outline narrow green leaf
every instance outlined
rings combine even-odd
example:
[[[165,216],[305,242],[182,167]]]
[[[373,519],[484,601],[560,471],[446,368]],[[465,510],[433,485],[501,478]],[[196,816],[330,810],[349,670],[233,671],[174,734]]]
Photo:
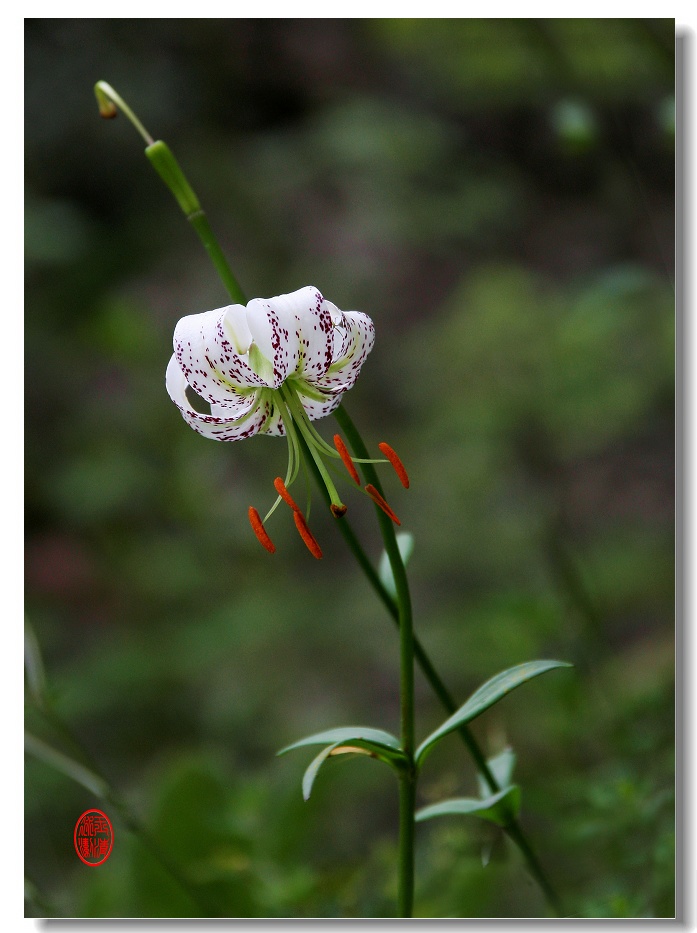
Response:
[[[511,747],[507,747],[501,753],[487,760],[487,764],[495,780],[500,788],[507,788],[511,783],[511,779],[516,761],[516,756]],[[478,773],[477,778],[480,798],[484,799],[491,794],[491,790],[485,779]]]
[[[332,743],[337,746],[344,744],[358,747],[374,753],[381,759],[390,761],[403,760],[404,756],[398,739],[389,733],[381,730],[358,726],[350,726],[330,729],[299,740],[281,749],[277,754],[282,755],[292,750],[303,747],[320,744]]]
[[[96,796],[102,798],[109,798],[109,788],[104,780],[86,767],[29,733],[25,733],[25,751],[46,763],[86,788]]]
[[[389,558],[384,549],[379,560],[378,573],[380,580],[385,588],[392,597],[396,600],[397,594],[396,587]],[[396,537],[398,546],[401,557],[404,564],[406,566],[414,550],[414,536],[408,532],[397,532]]]
[[[511,785],[498,793],[484,799],[466,798],[456,798],[422,808],[416,813],[415,818],[418,822],[440,816],[457,815],[472,815],[500,826],[506,826],[519,814],[521,803],[521,789],[516,785]]]
[[[322,750],[317,757],[313,758],[303,776],[303,800],[309,800],[313,785],[318,772],[326,760],[336,755],[367,755],[371,758],[378,758],[392,767],[396,767],[396,761],[376,751],[371,751],[358,745],[346,745],[342,742],[335,742]]]
[[[389,758],[385,755],[358,745],[347,745],[341,742],[336,742],[322,750],[309,765],[305,772],[302,782],[303,797],[305,801],[309,799],[314,782],[321,766],[330,757],[341,755],[364,755],[379,759],[393,767],[397,767],[395,759]]]
[[[536,660],[518,665],[496,675],[479,688],[465,703],[421,744],[417,750],[415,758],[417,766],[421,764],[427,752],[442,738],[459,727],[472,721],[513,690],[529,680],[549,670],[562,667],[572,667],[570,663],[553,660]]]

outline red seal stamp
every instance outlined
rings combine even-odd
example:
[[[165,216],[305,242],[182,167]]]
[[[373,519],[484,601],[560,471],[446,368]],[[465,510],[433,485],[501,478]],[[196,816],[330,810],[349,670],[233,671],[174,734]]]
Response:
[[[74,832],[74,843],[77,854],[83,863],[89,866],[97,866],[103,864],[110,856],[113,845],[113,829],[110,820],[101,810],[91,809],[84,812],[77,821]]]

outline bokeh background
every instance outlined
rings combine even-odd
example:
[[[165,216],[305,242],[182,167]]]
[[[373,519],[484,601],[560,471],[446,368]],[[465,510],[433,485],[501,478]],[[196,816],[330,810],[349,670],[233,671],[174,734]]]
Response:
[[[314,730],[354,722],[397,731],[397,641],[393,627],[316,499],[312,523],[326,556],[315,563],[282,509],[271,522],[276,555],[263,553],[246,520],[248,505],[267,509],[287,455],[284,442],[263,437],[228,446],[204,440],[188,429],[165,393],[164,374],[178,317],[226,304],[225,293],[193,233],[142,154],[142,143],[126,120],[100,121],[91,91],[96,79],[110,81],[184,166],[247,294],[270,297],[312,283],[340,307],[366,310],[376,323],[378,341],[346,406],[372,447],[385,438],[402,454],[413,480],[408,494],[386,473],[389,496],[416,543],[410,566],[417,632],[459,701],[495,672],[534,657],[558,657],[576,665],[527,685],[475,723],[488,755],[512,745],[523,790],[522,822],[571,916],[662,917],[674,915],[674,289],[674,24],[672,20],[26,20],[26,608],[44,659],[51,703],[186,880],[179,886],[114,811],[114,854],[95,872],[78,862],[71,837],[78,814],[100,801],[41,760],[26,759],[26,863],[29,915],[96,916],[382,917],[394,909],[396,792],[390,772],[363,758],[326,767],[306,804],[299,783],[310,754],[275,758],[276,749]],[[488,824],[453,817],[418,827],[416,915],[442,917],[538,917],[548,909],[514,848]],[[430,756],[420,784],[420,803],[476,793],[476,772],[455,736]],[[368,501],[355,495],[348,513],[376,562],[382,549]],[[28,698],[26,724],[53,747],[70,752],[70,740]],[[418,734],[424,735],[445,717],[418,673]]]

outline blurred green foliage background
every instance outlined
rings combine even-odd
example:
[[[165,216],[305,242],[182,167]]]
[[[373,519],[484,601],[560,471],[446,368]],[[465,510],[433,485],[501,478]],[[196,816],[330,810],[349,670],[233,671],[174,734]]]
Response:
[[[394,910],[396,790],[388,770],[361,759],[326,767],[308,804],[301,800],[302,752],[277,760],[275,750],[312,731],[353,722],[397,730],[397,642],[394,629],[316,499],[312,523],[326,556],[315,563],[281,509],[270,524],[278,553],[264,554],[246,522],[250,503],[264,512],[273,499],[272,479],[285,469],[285,443],[264,437],[229,446],[206,441],[188,429],[163,388],[174,324],[181,315],[224,305],[227,298],[193,233],[142,155],[142,145],[127,121],[100,122],[91,87],[104,78],[131,104],[154,136],[167,140],[192,181],[248,295],[272,296],[312,283],[341,308],[365,310],[376,321],[377,343],[345,405],[371,445],[386,439],[402,454],[413,480],[408,494],[386,473],[391,501],[417,542],[411,568],[417,632],[458,701],[499,670],[538,656],[573,661],[574,671],[546,675],[477,720],[475,732],[489,755],[513,745],[523,796],[522,823],[573,917],[674,916],[674,291],[674,25],[672,20],[65,20],[26,20],[26,607],[44,657],[52,702],[187,881],[179,886],[113,811],[116,844],[110,860],[94,872],[77,860],[71,835],[79,813],[100,801],[33,757],[26,762],[26,862],[29,915],[96,916],[382,917]],[[443,917],[545,916],[546,906],[513,847],[488,825],[456,817],[418,826],[416,915]],[[420,803],[476,793],[476,774],[456,736],[430,756],[420,784]],[[377,562],[381,546],[368,502],[355,495],[348,514]],[[424,735],[445,717],[418,673],[418,735]],[[26,722],[40,737],[67,751],[66,741],[29,703]]]

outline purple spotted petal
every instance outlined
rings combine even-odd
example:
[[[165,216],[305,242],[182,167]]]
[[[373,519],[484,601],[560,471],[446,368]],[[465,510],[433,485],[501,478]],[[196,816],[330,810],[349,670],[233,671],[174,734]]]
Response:
[[[253,369],[245,355],[240,355],[233,345],[233,337],[225,317],[232,308],[223,308],[182,318],[176,326],[174,336],[174,355],[187,382],[200,396],[212,404],[225,402],[239,388],[260,387],[267,384]]]
[[[319,401],[306,395],[299,391],[298,396],[302,405],[310,420],[315,421],[320,419],[328,415],[338,407],[341,402],[343,394],[343,390],[330,394],[326,394],[324,401]]]
[[[375,332],[372,320],[362,312],[352,311],[344,313],[337,310],[333,315],[334,320],[333,337],[333,358],[330,367],[323,376],[312,383],[319,391],[344,392],[353,386],[368,355],[374,344]]]
[[[290,338],[293,334],[292,324],[286,320],[287,316],[280,305],[282,298],[262,299],[253,299],[248,303],[246,311],[246,321],[255,346],[272,368],[266,383],[277,389],[295,369],[297,358],[297,340]]]
[[[295,385],[310,420],[323,418],[337,407],[343,393],[353,386],[374,341],[374,327],[369,317],[359,311],[343,313],[315,288],[308,286],[289,294],[267,299],[254,299],[246,306],[236,305],[182,318],[175,327],[174,354],[167,370],[167,387],[170,395],[191,427],[205,436],[219,440],[234,440],[260,433],[279,436],[286,433],[280,412],[267,389],[278,389],[289,376],[299,377]],[[187,384],[211,405],[211,415],[202,415],[194,410],[186,397]]]
[[[198,433],[208,438],[220,441],[232,441],[251,436],[265,429],[268,421],[270,427],[275,416],[273,403],[266,401],[258,390],[247,395],[231,394],[225,402],[211,405],[211,415],[202,414],[194,410],[186,396],[187,381],[176,357],[172,356],[169,362],[166,373],[166,387],[172,401],[176,404],[185,420]]]
[[[334,306],[325,300],[319,290],[311,286],[307,286],[289,294],[270,299],[270,303],[278,314],[283,329],[284,339],[288,347],[288,372],[297,374],[311,381],[324,375],[331,363],[333,346],[331,310]]]

